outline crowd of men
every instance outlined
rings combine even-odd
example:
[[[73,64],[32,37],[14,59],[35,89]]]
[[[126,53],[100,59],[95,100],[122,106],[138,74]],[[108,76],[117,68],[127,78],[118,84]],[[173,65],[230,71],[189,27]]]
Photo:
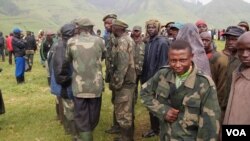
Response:
[[[249,96],[247,91],[250,87],[250,35],[248,23],[244,21],[228,27],[222,35],[225,39],[225,47],[222,51],[218,51],[212,36],[205,21],[199,20],[194,23],[169,22],[164,26],[156,19],[148,20],[145,25],[146,31],[142,37],[142,26],[134,25],[130,35],[127,31],[128,25],[114,14],[108,14],[103,19],[105,29],[104,36],[100,37],[101,31],[94,32],[94,24],[89,18],[77,18],[61,27],[58,33],[41,31],[36,42],[30,31],[25,38],[21,38],[21,31],[18,27],[13,30],[13,34],[6,39],[6,44],[9,51],[9,63],[11,64],[12,52],[15,57],[17,83],[24,83],[24,72],[32,69],[34,53],[39,45],[40,50],[41,62],[48,70],[48,81],[52,94],[56,95],[56,106],[58,117],[64,126],[65,130],[72,135],[74,141],[93,141],[93,132],[99,121],[104,83],[108,83],[112,93],[113,115],[113,125],[104,132],[111,134],[118,134],[114,141],[134,141],[135,117],[135,105],[140,94],[143,105],[149,110],[150,124],[150,129],[141,135],[145,138],[159,136],[161,141],[178,140],[176,141],[188,140],[192,141],[199,140],[209,141],[214,140],[221,140],[220,133],[222,124],[228,125],[233,124],[250,124],[249,105]],[[104,59],[106,67],[105,74],[102,73],[102,63]],[[138,91],[139,84],[141,82],[141,92]]]

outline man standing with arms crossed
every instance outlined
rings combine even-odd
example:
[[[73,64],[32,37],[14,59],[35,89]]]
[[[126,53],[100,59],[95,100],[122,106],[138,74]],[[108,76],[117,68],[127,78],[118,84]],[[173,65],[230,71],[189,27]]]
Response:
[[[111,57],[112,57],[111,62],[112,70],[109,88],[113,91],[115,95],[114,100],[115,115],[119,124],[121,132],[121,137],[113,139],[116,141],[133,141],[134,131],[134,95],[136,76],[134,61],[134,51],[135,45],[133,39],[126,34],[126,28],[128,28],[127,24],[119,20],[113,20],[112,25],[112,31],[117,41],[112,48]]]

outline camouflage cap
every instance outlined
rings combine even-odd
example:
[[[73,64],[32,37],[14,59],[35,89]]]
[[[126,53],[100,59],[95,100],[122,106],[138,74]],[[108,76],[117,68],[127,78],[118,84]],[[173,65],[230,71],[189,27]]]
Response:
[[[113,20],[112,23],[113,26],[119,26],[124,28],[128,28],[128,25],[124,22],[120,20]]]
[[[92,26],[94,26],[94,23],[87,18],[77,18],[79,19],[74,19],[72,22],[76,24],[81,27]]]
[[[104,22],[107,18],[110,18],[117,19],[117,15],[115,14],[110,14],[106,15],[103,19]]]
[[[142,31],[142,27],[140,26],[134,26],[133,29],[133,31]]]

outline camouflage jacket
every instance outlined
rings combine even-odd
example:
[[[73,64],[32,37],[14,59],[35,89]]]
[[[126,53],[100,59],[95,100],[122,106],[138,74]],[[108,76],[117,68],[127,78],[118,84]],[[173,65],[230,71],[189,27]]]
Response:
[[[72,62],[73,66],[72,83],[73,94],[75,97],[84,98],[91,98],[100,97],[104,87],[104,83],[102,75],[102,68],[101,61],[102,55],[104,51],[104,43],[102,39],[96,36],[94,36],[84,33],[79,34],[81,35],[76,35],[76,36],[68,40],[67,44],[66,55],[66,59],[71,62]]]
[[[105,41],[105,49],[106,47],[105,56],[105,61],[106,69],[105,80],[108,84],[110,82],[111,68],[111,66],[112,62],[111,64],[112,59],[111,55],[112,51],[112,47],[114,46],[115,38],[113,34],[112,33],[108,35],[107,34]]]
[[[134,50],[135,46],[134,42],[130,36],[124,34],[121,37],[117,38],[117,45],[114,47],[112,47],[111,58],[112,56],[111,63],[112,61],[111,68],[111,74],[110,89],[113,90],[117,90],[121,88],[126,85],[127,86],[129,86],[131,84],[135,84],[136,76],[134,62]]]
[[[199,71],[195,67],[184,83],[176,90],[175,83],[175,75],[173,71],[168,67],[159,71],[148,81],[142,86],[141,96],[142,102],[147,108],[150,111],[160,119],[160,125],[161,131],[160,135],[161,141],[190,141],[204,141],[217,140],[220,126],[219,122],[220,114],[220,108],[218,102],[216,89],[214,83],[211,78],[204,75]],[[175,122],[171,123],[167,122],[164,117],[165,117],[166,112],[172,107],[179,110],[178,118]],[[156,95],[154,98],[154,93]]]
[[[135,53],[134,57],[135,63],[135,67],[136,73],[137,75],[141,75],[141,74],[143,67],[144,58],[145,50],[145,45],[143,41],[138,41],[137,43],[136,41],[135,48]]]

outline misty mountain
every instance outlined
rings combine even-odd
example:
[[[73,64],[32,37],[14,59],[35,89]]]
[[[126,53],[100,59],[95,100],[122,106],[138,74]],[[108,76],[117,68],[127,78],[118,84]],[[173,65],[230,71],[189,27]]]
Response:
[[[23,1],[17,0],[0,0],[0,20],[1,18],[0,30],[7,32],[17,26],[25,30],[31,30],[36,31],[40,29],[48,29],[48,28],[56,30],[65,23],[69,22],[73,19],[79,17],[87,17],[94,21],[97,28],[103,29],[103,25],[102,20],[103,16],[109,13],[116,13],[119,18],[127,22],[131,27],[134,25],[139,25],[144,26],[146,21],[150,19],[159,19],[163,25],[170,21],[176,21],[185,23],[190,22],[194,23],[197,19],[203,19],[208,23],[209,27],[218,28],[225,28],[230,25],[234,25],[241,21],[250,19],[250,4],[240,0],[214,0],[204,6],[200,3],[191,3],[180,0],[104,0],[55,0],[51,1],[47,0],[39,1],[41,0],[27,0]]]

